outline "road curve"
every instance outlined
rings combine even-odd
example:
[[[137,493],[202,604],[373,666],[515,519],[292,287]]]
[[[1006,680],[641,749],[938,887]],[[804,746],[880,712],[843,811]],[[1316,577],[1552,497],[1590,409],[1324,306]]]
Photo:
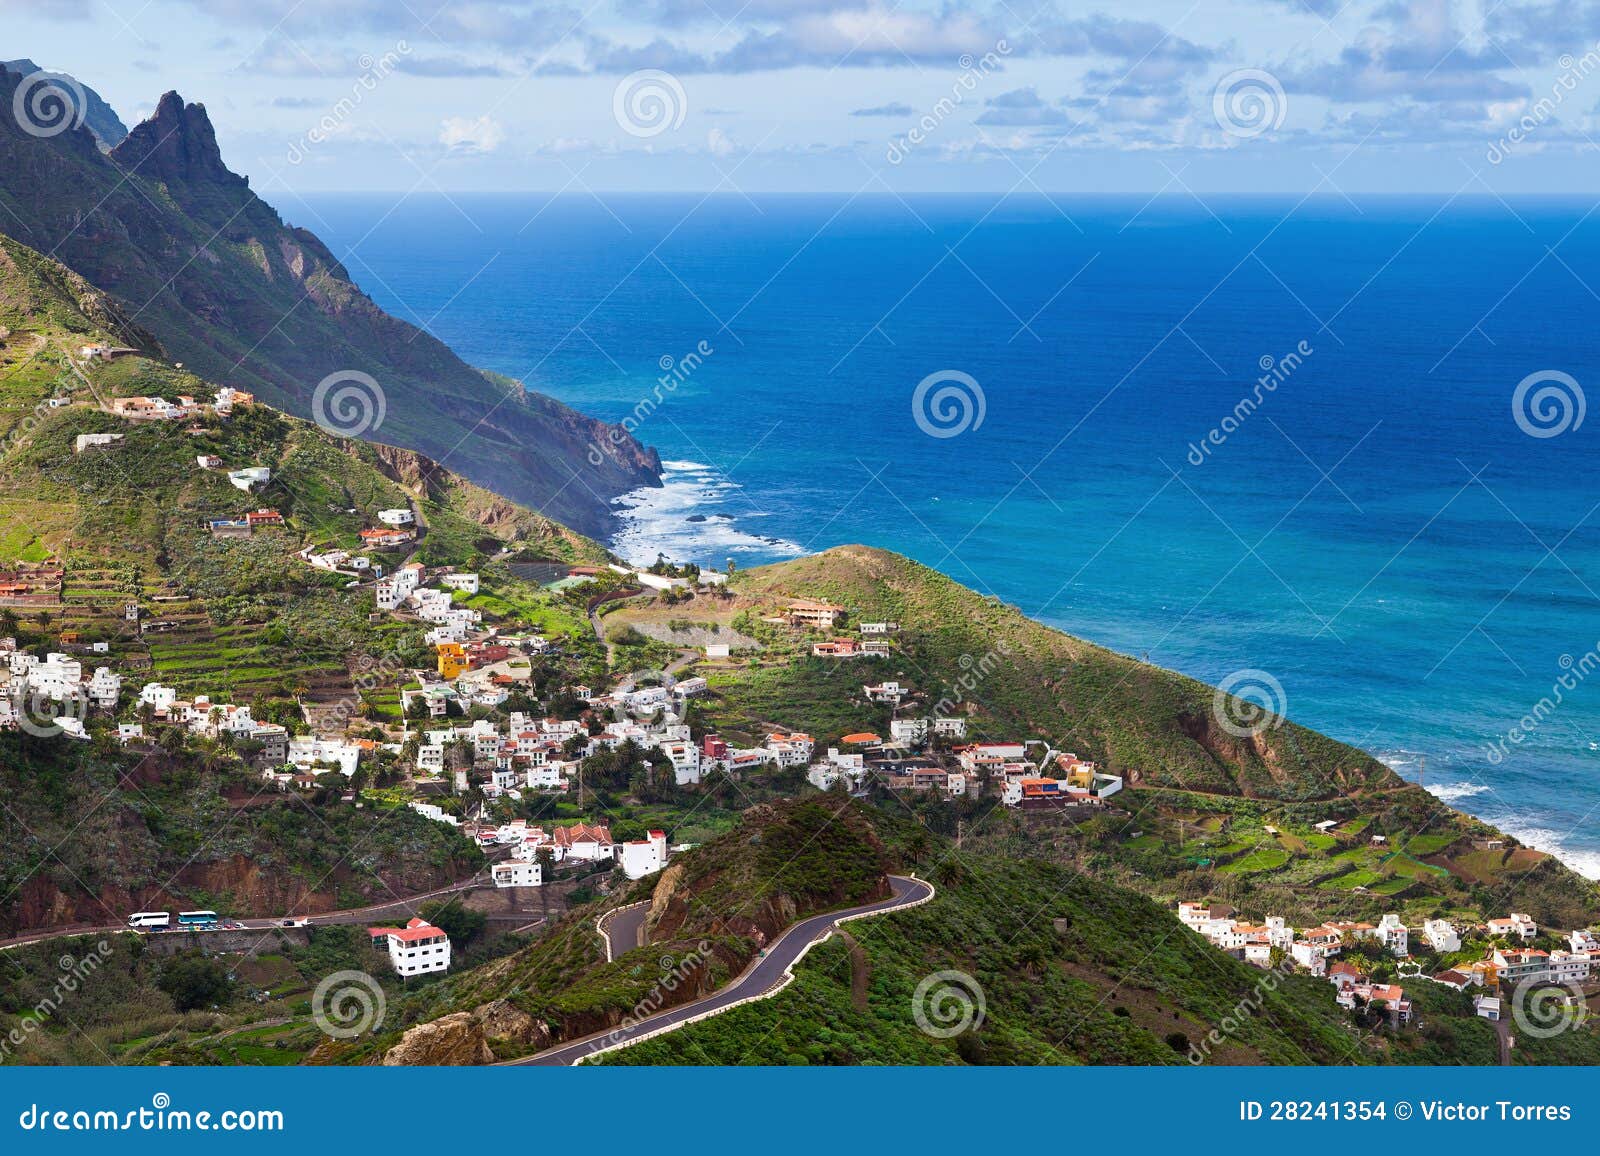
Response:
[[[736,1005],[776,994],[791,979],[790,970],[812,946],[823,939],[843,921],[898,910],[926,902],[934,896],[934,888],[923,880],[891,875],[892,897],[871,904],[810,917],[789,927],[730,984],[699,1000],[667,1010],[623,1026],[551,1048],[524,1059],[513,1061],[512,1065],[574,1066],[591,1056],[649,1038],[730,1009]]]
[[[611,910],[600,917],[596,927],[606,942],[607,962],[642,945],[642,929],[650,910],[650,903],[646,901]]]

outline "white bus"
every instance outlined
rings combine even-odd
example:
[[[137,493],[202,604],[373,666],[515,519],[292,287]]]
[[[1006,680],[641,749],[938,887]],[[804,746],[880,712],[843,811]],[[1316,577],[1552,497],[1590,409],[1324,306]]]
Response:
[[[163,911],[159,912],[136,912],[129,916],[127,923],[130,928],[151,927],[166,927],[170,925],[171,917],[169,912]]]

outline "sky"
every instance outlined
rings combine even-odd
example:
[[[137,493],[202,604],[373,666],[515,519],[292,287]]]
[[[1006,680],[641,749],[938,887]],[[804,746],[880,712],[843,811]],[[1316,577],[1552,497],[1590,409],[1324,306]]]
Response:
[[[583,0],[530,3],[445,0],[0,0],[0,58],[26,57],[92,85],[132,125],[169,89],[208,107],[228,164],[262,191],[594,191],[1151,193],[1454,194],[1585,193],[1600,175],[1600,0],[1089,0]]]

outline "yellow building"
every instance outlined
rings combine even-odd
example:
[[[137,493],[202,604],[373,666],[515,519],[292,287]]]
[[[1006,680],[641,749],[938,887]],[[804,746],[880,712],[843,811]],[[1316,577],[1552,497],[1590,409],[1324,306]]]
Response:
[[[469,668],[470,661],[462,644],[455,641],[437,644],[437,669],[440,676],[446,679],[454,679]]]

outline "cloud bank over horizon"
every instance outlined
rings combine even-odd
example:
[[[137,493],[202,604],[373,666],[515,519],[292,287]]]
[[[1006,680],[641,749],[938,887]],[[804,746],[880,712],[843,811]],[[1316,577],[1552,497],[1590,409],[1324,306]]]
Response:
[[[1488,193],[1584,191],[1600,150],[1600,5],[1554,0],[1512,6],[1483,0],[1139,0],[1098,11],[1048,0],[676,0],[525,3],[461,0],[404,5],[365,0],[318,7],[299,0],[75,0],[48,6],[0,0],[10,56],[71,73],[103,94],[133,124],[170,88],[209,106],[229,162],[265,189],[572,190],[1140,192]]]

